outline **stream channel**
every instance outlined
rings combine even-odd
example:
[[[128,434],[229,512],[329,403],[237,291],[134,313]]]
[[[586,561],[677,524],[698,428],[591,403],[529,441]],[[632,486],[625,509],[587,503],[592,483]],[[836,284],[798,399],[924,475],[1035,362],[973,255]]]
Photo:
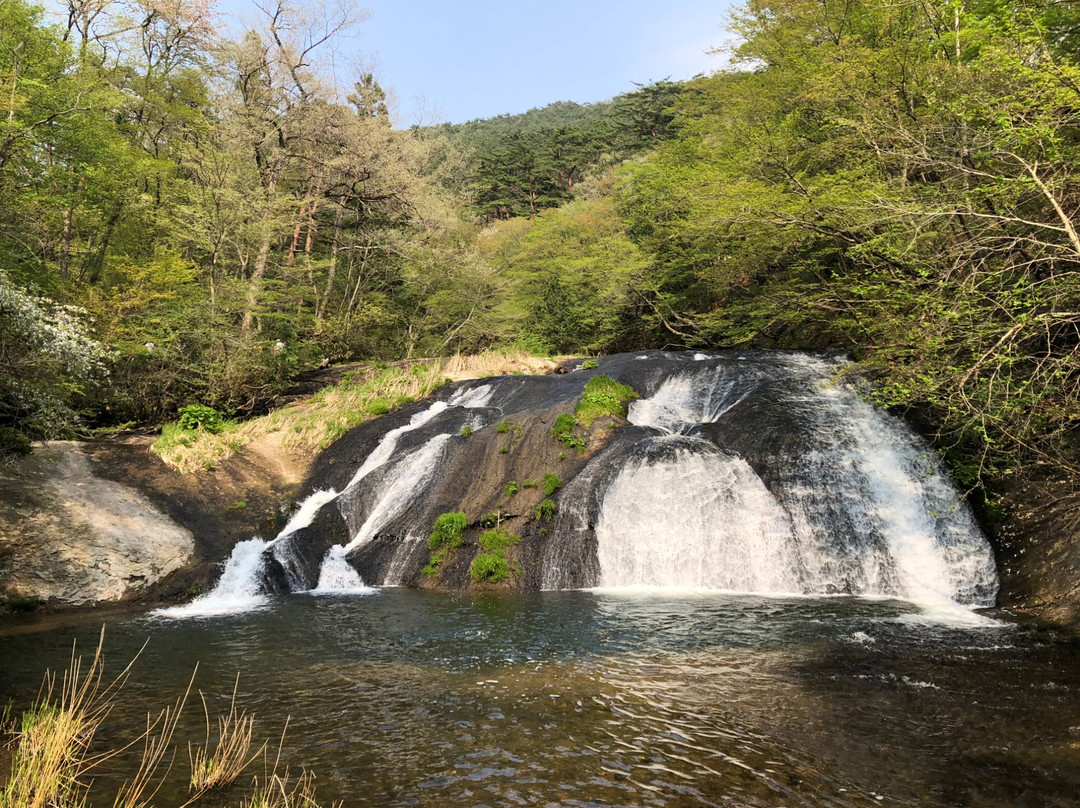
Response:
[[[251,612],[184,620],[136,614],[112,619],[106,630],[106,675],[117,672],[147,643],[98,740],[105,746],[119,746],[137,734],[147,715],[175,701],[198,663],[195,687],[205,693],[211,716],[226,712],[236,675],[240,674],[238,706],[256,714],[256,737],[276,740],[289,716],[281,762],[316,772],[320,802],[359,806],[1063,806],[1080,805],[1080,646],[1067,638],[1006,622],[960,625],[938,622],[905,601],[845,597],[774,598],[698,592],[576,591],[474,596],[383,587],[362,595],[276,595]],[[33,700],[45,668],[63,670],[76,640],[80,651],[92,652],[101,625],[88,615],[81,624],[11,631],[0,637],[0,698],[24,706]],[[181,805],[188,769],[186,742],[204,739],[202,708],[194,695],[177,730],[178,759],[154,805]],[[97,769],[93,805],[110,804],[108,792],[133,770],[134,751],[105,762]],[[222,795],[220,805],[239,805],[241,791]]]

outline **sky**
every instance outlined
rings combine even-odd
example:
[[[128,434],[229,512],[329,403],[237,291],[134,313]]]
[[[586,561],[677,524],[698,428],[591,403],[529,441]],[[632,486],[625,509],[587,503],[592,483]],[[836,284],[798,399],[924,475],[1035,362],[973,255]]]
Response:
[[[516,113],[562,100],[584,103],[604,100],[633,89],[635,84],[670,78],[676,80],[721,69],[724,57],[706,55],[706,50],[730,41],[725,29],[729,6],[727,0],[417,0],[359,0],[371,14],[343,50],[357,50],[383,86],[394,90],[398,126],[446,121],[454,123],[506,113]]]

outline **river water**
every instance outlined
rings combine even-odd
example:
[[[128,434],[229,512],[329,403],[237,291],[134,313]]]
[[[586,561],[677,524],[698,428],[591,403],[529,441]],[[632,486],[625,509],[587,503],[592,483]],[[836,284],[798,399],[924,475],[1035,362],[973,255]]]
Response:
[[[112,617],[106,630],[107,671],[117,672],[147,643],[98,740],[116,746],[135,735],[149,711],[156,712],[181,694],[193,670],[213,714],[225,711],[238,672],[240,707],[256,714],[256,736],[275,739],[289,716],[281,763],[314,770],[323,804],[342,799],[346,806],[1003,806],[1075,806],[1080,804],[1080,646],[1066,638],[1003,622],[970,626],[935,623],[910,603],[845,597],[788,599],[704,593],[581,591],[472,596],[389,588],[351,596],[296,595],[269,599],[263,608],[233,615],[181,620],[143,615]],[[0,697],[24,706],[33,699],[45,668],[63,669],[75,640],[83,651],[93,650],[100,625],[86,623],[7,630],[0,638]],[[196,697],[187,707],[177,737],[181,751],[156,806],[180,805],[188,767],[185,743],[203,738],[203,713]],[[131,754],[108,761],[96,771],[99,806],[131,766]],[[221,804],[238,805],[243,790],[222,796]]]

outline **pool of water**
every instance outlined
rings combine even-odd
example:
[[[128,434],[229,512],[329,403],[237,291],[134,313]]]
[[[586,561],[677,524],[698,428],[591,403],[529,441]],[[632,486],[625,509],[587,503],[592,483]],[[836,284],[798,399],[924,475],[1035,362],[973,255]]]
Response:
[[[276,740],[289,717],[281,763],[315,771],[321,799],[351,806],[1052,806],[1080,805],[1080,646],[1068,638],[1005,623],[977,628],[934,624],[907,603],[836,598],[784,600],[724,595],[558,592],[478,597],[387,588],[354,597],[290,596],[272,600],[261,611],[181,621],[148,615],[112,615],[106,629],[107,672],[117,672],[146,644],[100,738],[103,745],[116,745],[135,736],[148,711],[156,712],[182,693],[196,666],[195,687],[204,693],[212,715],[225,711],[238,673],[240,707],[256,714],[256,736]],[[45,668],[63,669],[73,645],[92,652],[101,625],[83,622],[0,633],[0,697],[21,707],[33,700]],[[180,805],[188,766],[185,743],[203,738],[203,710],[197,697],[188,703],[176,738],[181,751],[156,805]],[[131,753],[106,762],[97,771],[98,806],[131,766]],[[222,804],[239,804],[239,790]]]

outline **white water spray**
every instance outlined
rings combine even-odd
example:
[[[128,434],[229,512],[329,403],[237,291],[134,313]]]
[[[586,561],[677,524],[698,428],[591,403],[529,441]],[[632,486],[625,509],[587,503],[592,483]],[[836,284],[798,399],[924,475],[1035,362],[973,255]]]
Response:
[[[264,555],[268,550],[289,574],[297,562],[291,557],[288,543],[283,540],[312,523],[320,509],[353,491],[359,482],[392,458],[402,435],[420,428],[451,407],[470,409],[486,407],[493,393],[493,386],[485,384],[455,392],[447,402],[438,401],[413,416],[407,424],[387,432],[354,475],[343,492],[330,489],[316,491],[303,500],[286,525],[271,542],[257,538],[238,543],[226,563],[222,576],[212,591],[182,606],[159,610],[155,614],[170,617],[186,617],[224,614],[249,610],[267,603],[267,596],[261,592],[261,577],[265,567]],[[377,590],[366,585],[345,559],[347,552],[369,540],[391,520],[400,514],[431,480],[437,458],[450,436],[439,435],[405,457],[380,488],[376,504],[360,529],[347,545],[331,547],[321,565],[315,592],[366,593]]]
[[[810,413],[819,444],[772,474],[780,478],[778,499],[744,460],[727,454],[695,435],[706,425],[716,423],[751,396],[760,380],[751,370],[734,372],[730,365],[702,365],[669,377],[652,397],[631,404],[629,420],[663,434],[645,440],[605,492],[596,528],[602,587],[639,585],[711,588],[763,593],[842,593],[910,599],[937,616],[950,614],[972,623],[970,607],[991,604],[996,583],[992,554],[958,495],[935,462],[899,422],[859,399],[854,392],[829,382],[835,364],[806,355],[787,355],[776,370],[792,378],[791,406]]]

